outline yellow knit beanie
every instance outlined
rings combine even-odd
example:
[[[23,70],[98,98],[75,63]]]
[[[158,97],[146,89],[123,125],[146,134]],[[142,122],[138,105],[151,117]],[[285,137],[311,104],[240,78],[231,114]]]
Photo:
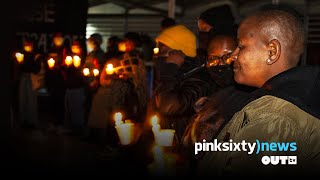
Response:
[[[171,49],[180,50],[187,56],[191,57],[195,57],[196,55],[196,37],[193,32],[186,27],[182,25],[177,25],[168,28],[161,32],[161,33],[156,39],[156,43],[160,42],[171,48]]]

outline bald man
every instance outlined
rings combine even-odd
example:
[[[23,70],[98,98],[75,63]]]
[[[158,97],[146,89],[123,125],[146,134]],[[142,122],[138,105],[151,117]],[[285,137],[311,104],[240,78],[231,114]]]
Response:
[[[223,152],[221,144],[215,151],[222,151],[204,153],[203,161],[199,163],[199,173],[226,174],[232,173],[236,175],[253,174],[278,174],[283,175],[319,173],[320,151],[320,80],[320,71],[318,67],[296,67],[303,52],[304,46],[304,31],[303,26],[297,18],[286,12],[278,10],[266,10],[247,17],[240,25],[238,32],[238,46],[232,55],[234,59],[234,78],[237,83],[259,88],[251,94],[245,106],[232,117],[219,134],[217,138],[218,142],[226,142],[227,151]],[[198,143],[196,149],[201,149]]]

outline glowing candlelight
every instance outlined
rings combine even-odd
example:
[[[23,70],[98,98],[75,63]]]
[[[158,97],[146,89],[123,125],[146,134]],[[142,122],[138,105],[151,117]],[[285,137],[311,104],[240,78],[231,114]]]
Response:
[[[18,63],[22,63],[24,60],[24,54],[18,52],[18,53],[15,54],[15,58],[16,57]]]
[[[77,67],[75,68],[80,67],[81,63],[81,58],[79,56],[75,55],[73,58],[73,63],[74,67]]]
[[[113,64],[107,64],[107,68],[105,69],[108,75],[112,75],[114,73],[114,69]]]
[[[120,143],[123,145],[127,145],[131,144],[134,140],[134,123],[130,122],[132,121],[126,120],[124,123],[122,120],[122,114],[119,112],[118,112],[114,114],[115,126],[116,130],[120,140]]]
[[[159,48],[157,47],[153,49],[154,54],[158,54],[159,52]]]
[[[122,118],[122,114],[119,112],[118,112],[114,114],[114,118],[116,125],[117,126],[123,124]]]
[[[98,69],[94,69],[93,72],[94,76],[98,76],[99,74],[99,70]]]
[[[120,42],[118,45],[118,50],[121,52],[126,52],[127,49],[126,44],[125,42]]]
[[[49,68],[53,68],[55,64],[55,60],[52,58],[51,58],[47,61]]]
[[[65,64],[68,66],[70,66],[73,62],[73,60],[71,56],[67,56],[65,60]]]
[[[152,126],[152,130],[154,134],[159,132],[161,128],[159,124],[158,123],[158,118],[155,114],[151,119]]]
[[[83,71],[84,76],[86,76],[90,75],[90,70],[88,68],[84,68]]]
[[[169,129],[161,129],[161,128],[158,121],[158,118],[155,114],[151,119],[152,126],[152,130],[154,135],[155,141],[158,145],[163,146],[172,146],[175,132],[175,130]]]

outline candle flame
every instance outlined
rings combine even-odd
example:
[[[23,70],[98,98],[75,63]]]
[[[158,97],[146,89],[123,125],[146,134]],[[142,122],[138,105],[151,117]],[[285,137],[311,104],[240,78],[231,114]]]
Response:
[[[65,64],[68,66],[70,66],[71,65],[73,60],[71,56],[67,56],[65,60]]]
[[[106,71],[108,75],[110,75],[114,73],[114,69],[113,64],[107,64],[107,66]]]
[[[154,115],[151,119],[152,126],[156,126],[158,123],[158,119],[157,115]]]
[[[159,52],[159,48],[157,47],[153,49],[154,54],[158,54]]]
[[[118,112],[114,114],[114,120],[117,121],[122,121],[122,119],[123,117],[121,112]]]
[[[93,72],[94,76],[98,76],[99,74],[99,70],[98,69],[94,69]]]
[[[73,58],[73,63],[75,67],[79,67],[81,64],[81,58],[79,56],[75,55]]]
[[[55,64],[55,60],[52,58],[51,58],[47,61],[49,68],[53,68]]]
[[[18,52],[15,54],[16,60],[17,58],[18,63],[21,63],[24,59],[24,54]]]
[[[90,70],[88,68],[84,68],[83,70],[83,74],[86,76],[88,76],[90,74]]]

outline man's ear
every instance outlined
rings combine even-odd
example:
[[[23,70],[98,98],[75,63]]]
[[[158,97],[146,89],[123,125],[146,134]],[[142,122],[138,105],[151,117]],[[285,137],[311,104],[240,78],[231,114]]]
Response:
[[[270,65],[274,63],[280,58],[281,50],[281,46],[280,42],[276,39],[271,40],[268,44],[269,58],[267,60],[267,64]]]

